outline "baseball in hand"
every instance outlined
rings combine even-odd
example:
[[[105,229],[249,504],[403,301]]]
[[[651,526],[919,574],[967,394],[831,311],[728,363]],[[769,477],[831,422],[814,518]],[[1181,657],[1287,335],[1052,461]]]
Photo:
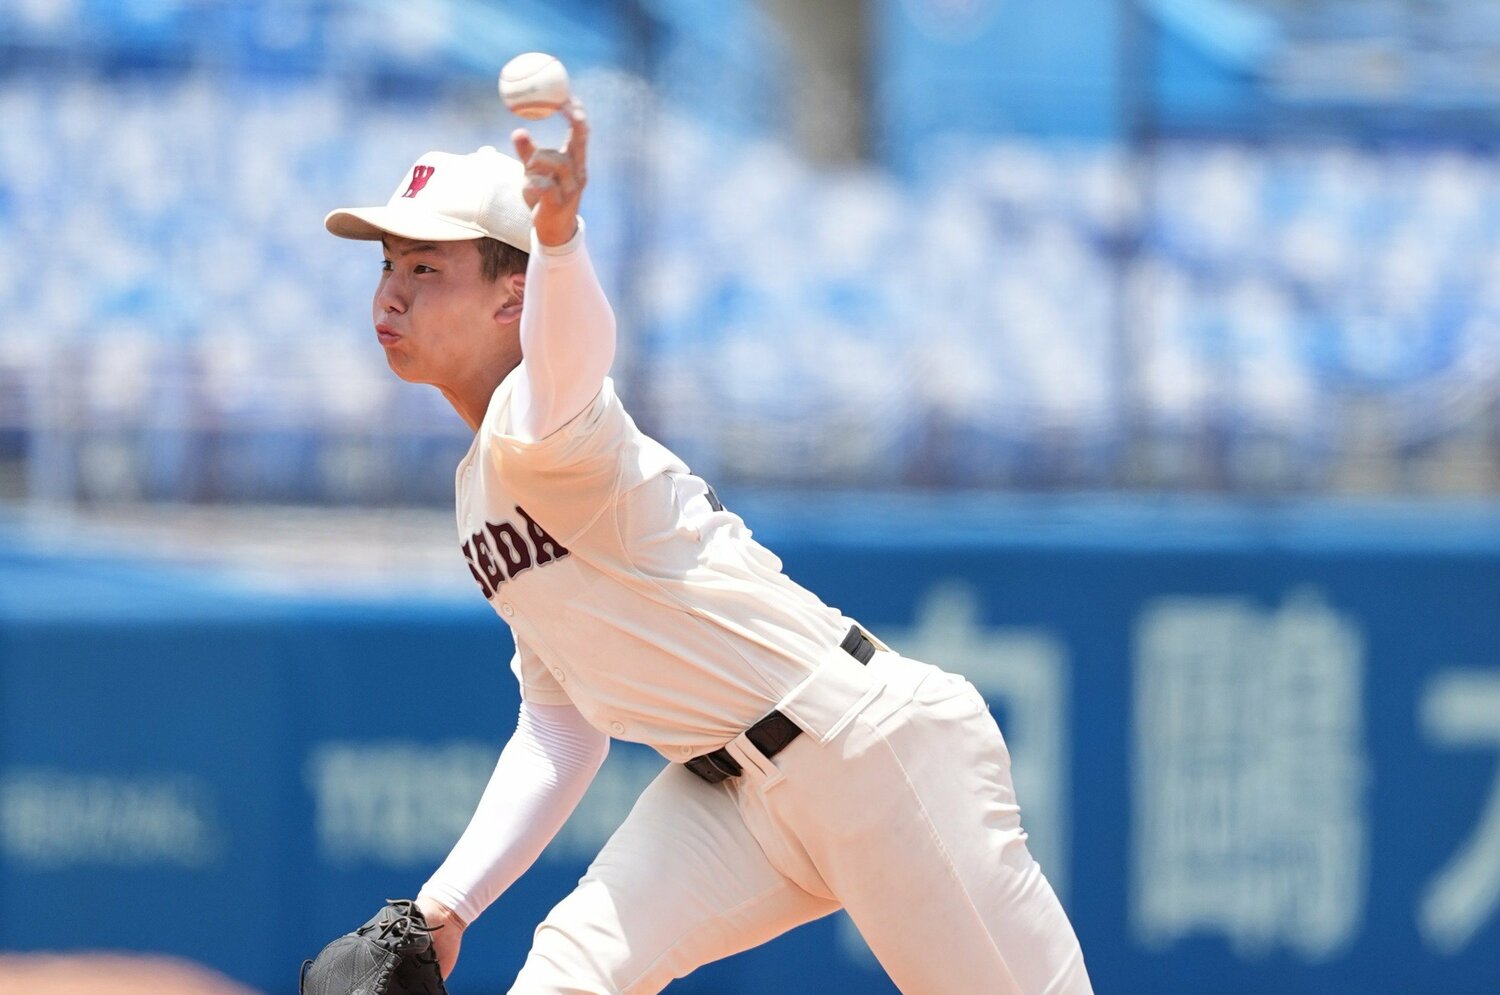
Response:
[[[541,52],[528,52],[512,58],[501,70],[498,85],[501,98],[509,109],[521,117],[530,120],[538,120],[546,117],[560,109],[570,98],[570,85],[566,69],[556,57]]]

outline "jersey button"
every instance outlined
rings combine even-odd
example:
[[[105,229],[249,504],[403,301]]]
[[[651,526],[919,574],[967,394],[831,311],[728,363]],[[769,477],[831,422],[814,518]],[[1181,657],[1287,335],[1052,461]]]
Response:
[[[678,748],[681,756],[690,757],[693,755],[693,747],[685,745]]]
[[[502,608],[502,613],[507,617],[512,617],[514,614],[514,610],[510,603],[503,603]]]
[[[623,723],[617,721],[610,723],[610,728],[613,733],[617,735],[623,734],[625,731],[625,727]]]
[[[564,683],[566,680],[566,673],[560,668],[555,668],[551,671],[554,677],[559,683]]]

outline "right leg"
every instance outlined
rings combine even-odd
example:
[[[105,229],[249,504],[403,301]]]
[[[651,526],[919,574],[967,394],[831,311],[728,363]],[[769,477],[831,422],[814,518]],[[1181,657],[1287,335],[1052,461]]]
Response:
[[[600,853],[576,889],[551,911],[536,932],[532,949],[511,991],[515,995],[619,995],[655,992],[702,965],[758,945],[802,923],[837,910],[837,902],[807,893],[775,869],[745,825],[727,784],[709,785],[679,765],[671,764],[645,790],[631,812]]]

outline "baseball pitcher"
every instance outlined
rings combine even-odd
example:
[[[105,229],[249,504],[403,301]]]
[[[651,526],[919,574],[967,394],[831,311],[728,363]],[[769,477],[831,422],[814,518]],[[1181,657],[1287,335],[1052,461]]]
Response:
[[[576,99],[566,107],[569,135],[560,149],[537,148],[525,129],[513,134],[516,159],[489,147],[467,155],[429,152],[408,170],[384,206],[333,211],[325,224],[335,236],[381,242],[384,262],[373,300],[373,327],[392,370],[404,380],[436,386],[475,434],[455,477],[458,541],[479,590],[514,632],[520,716],[468,828],[415,900],[443,976],[452,970],[465,928],[530,866],[567,818],[604,760],[611,737],[648,744],[669,761],[571,893],[541,922],[513,993],[643,993],[839,908],[845,908],[896,985],[912,993],[1087,993],[1092,989],[1074,930],[1026,844],[1003,738],[981,696],[964,678],[904,657],[782,573],[781,563],[680,459],[636,427],[608,376],[615,348],[615,319],[591,265],[579,204],[587,182],[588,120]]]

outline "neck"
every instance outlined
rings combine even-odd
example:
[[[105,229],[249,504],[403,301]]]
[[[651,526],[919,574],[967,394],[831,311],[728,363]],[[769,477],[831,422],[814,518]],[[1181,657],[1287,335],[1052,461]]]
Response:
[[[489,370],[486,374],[474,377],[465,383],[449,386],[439,385],[440,391],[472,432],[478,432],[495,390],[520,362],[516,360]]]

